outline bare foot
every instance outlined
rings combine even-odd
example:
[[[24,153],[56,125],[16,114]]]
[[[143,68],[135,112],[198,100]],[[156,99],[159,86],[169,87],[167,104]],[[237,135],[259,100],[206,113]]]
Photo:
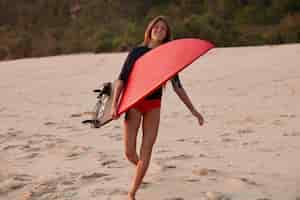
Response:
[[[135,194],[130,192],[128,194],[128,200],[137,200],[135,198]]]

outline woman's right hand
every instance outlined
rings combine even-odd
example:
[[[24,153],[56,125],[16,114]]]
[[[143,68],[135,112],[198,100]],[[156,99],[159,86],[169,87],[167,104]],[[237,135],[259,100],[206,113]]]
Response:
[[[119,117],[117,114],[117,110],[116,106],[112,106],[111,113],[112,118],[113,120],[117,120]]]
[[[114,82],[113,97],[112,104],[111,113],[110,113],[113,120],[115,120],[119,118],[121,116],[118,116],[117,111],[117,106],[118,108],[117,104],[119,97],[122,91],[123,85],[123,81],[121,80],[117,80]]]

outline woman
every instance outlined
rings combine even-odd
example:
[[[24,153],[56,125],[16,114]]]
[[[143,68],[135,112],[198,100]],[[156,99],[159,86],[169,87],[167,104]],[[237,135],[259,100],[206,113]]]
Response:
[[[128,160],[135,165],[136,169],[135,176],[133,180],[132,187],[128,194],[129,200],[133,200],[147,170],[151,159],[152,149],[157,137],[160,119],[160,109],[162,93],[162,87],[149,95],[140,103],[126,112],[124,123],[125,132],[124,130],[125,154]],[[145,53],[158,46],[171,40],[171,31],[166,19],[162,16],[158,16],[149,23],[145,32],[143,45],[135,48],[130,52],[124,64],[118,79],[115,83],[112,111],[113,119],[117,119],[117,108],[121,92],[128,79],[131,70],[136,60]],[[174,90],[183,102],[197,119],[201,126],[203,123],[203,118],[199,112],[195,108],[192,104],[181,83],[177,74],[171,81]],[[139,157],[136,151],[136,143],[138,130],[140,126],[142,120],[142,126],[143,134]]]

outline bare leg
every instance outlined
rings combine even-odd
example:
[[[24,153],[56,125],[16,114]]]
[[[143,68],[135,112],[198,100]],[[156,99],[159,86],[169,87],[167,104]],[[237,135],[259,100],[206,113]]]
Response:
[[[125,135],[124,139],[125,147],[125,155],[128,160],[135,165],[137,165],[139,159],[136,150],[136,142],[138,131],[140,125],[141,119],[141,113],[134,109],[130,109],[127,114],[127,120],[126,118],[124,122],[125,130]]]
[[[160,116],[160,108],[156,108],[148,112],[143,115],[143,135],[142,142],[140,150],[140,157],[137,164],[136,169],[136,173],[132,184],[132,188],[129,194],[130,198],[128,199],[133,200],[134,200],[134,197],[139,187],[140,186],[145,175],[150,163],[152,151],[153,146],[156,140],[159,126]]]

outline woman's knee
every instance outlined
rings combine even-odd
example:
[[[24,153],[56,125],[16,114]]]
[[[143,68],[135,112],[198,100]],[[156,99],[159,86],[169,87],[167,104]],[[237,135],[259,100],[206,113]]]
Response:
[[[130,150],[126,150],[125,153],[125,157],[130,161],[136,161],[137,159],[137,155],[136,151],[131,150],[130,152]]]

